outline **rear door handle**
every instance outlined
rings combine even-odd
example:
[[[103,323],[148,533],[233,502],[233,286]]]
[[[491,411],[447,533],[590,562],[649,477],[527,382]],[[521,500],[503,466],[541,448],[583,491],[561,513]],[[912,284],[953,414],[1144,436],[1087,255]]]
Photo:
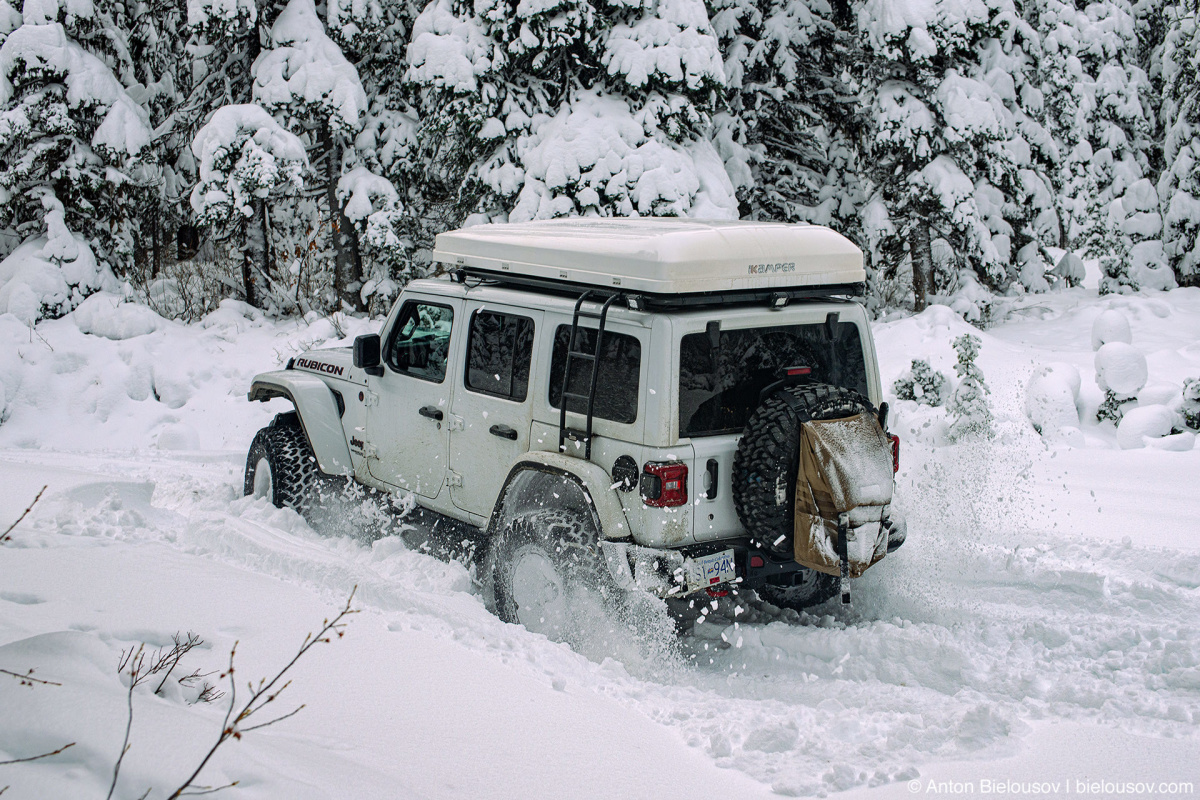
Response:
[[[490,427],[489,432],[494,435],[514,441],[518,438],[518,434],[516,430],[506,425],[498,424]]]
[[[423,416],[434,420],[441,421],[443,418],[443,412],[439,409],[433,406],[424,406],[419,409],[419,413]]]

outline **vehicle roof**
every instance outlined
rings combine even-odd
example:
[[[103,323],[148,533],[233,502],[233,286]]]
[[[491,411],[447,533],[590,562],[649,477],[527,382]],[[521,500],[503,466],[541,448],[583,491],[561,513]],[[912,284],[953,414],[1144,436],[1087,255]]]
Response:
[[[663,295],[722,292],[853,284],[865,282],[862,251],[845,237],[824,226],[745,221],[709,221],[672,218],[572,218],[520,223],[479,225],[437,235],[433,260],[481,271]]]

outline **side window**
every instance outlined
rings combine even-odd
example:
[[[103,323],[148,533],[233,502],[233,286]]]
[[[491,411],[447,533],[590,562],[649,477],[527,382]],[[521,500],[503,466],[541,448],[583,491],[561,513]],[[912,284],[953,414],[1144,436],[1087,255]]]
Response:
[[[606,330],[603,341],[594,410],[595,416],[621,423],[632,423],[637,419],[640,373],[640,342],[636,337]],[[552,407],[559,408],[561,404],[566,356],[571,326],[561,325],[556,329],[551,367],[549,400]],[[575,360],[568,392],[576,394],[584,394],[590,379],[591,362],[587,360]],[[580,328],[577,349],[590,353],[594,351],[596,330]],[[586,414],[586,401],[568,397],[568,411]]]
[[[410,300],[404,305],[388,339],[384,355],[385,362],[394,371],[440,384],[445,379],[453,317],[453,311],[450,307]]]
[[[521,402],[527,398],[534,334],[534,323],[530,318],[480,310],[473,314],[467,346],[466,387],[477,392]]]

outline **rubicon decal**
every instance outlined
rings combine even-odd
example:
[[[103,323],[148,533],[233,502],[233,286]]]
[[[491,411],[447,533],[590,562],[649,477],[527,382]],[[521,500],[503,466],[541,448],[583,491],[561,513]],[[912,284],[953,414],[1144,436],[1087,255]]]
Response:
[[[303,358],[299,358],[296,362],[296,367],[309,370],[340,376],[344,373],[344,367]]]

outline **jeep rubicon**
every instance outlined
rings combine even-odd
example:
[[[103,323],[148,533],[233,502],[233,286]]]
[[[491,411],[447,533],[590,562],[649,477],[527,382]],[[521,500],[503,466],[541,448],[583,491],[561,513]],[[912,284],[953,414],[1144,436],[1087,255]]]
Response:
[[[640,590],[666,597],[722,593],[731,582],[755,590],[772,604],[800,609],[829,599],[848,578],[903,543],[905,527],[889,506],[899,440],[886,435],[886,415],[868,316],[853,298],[864,293],[862,251],[841,235],[821,226],[663,219],[568,220],[476,226],[438,235],[433,257],[449,269],[446,278],[415,280],[406,285],[378,333],[357,337],[352,348],[312,350],[253,380],[250,401],[285,397],[296,407],[257,433],[248,455],[244,490],[310,516],[320,503],[320,483],[342,475],[374,489],[411,496],[419,506],[483,530],[487,543],[480,574],[485,600],[502,619],[542,631],[560,625],[568,591],[576,581],[609,592]],[[810,422],[855,416],[869,417],[886,450],[886,479],[874,478],[870,490],[887,494],[873,513],[847,512],[829,524],[842,567],[797,562],[794,535],[798,509],[797,480],[801,465],[801,432]],[[847,542],[866,529],[865,561],[848,571]]]

